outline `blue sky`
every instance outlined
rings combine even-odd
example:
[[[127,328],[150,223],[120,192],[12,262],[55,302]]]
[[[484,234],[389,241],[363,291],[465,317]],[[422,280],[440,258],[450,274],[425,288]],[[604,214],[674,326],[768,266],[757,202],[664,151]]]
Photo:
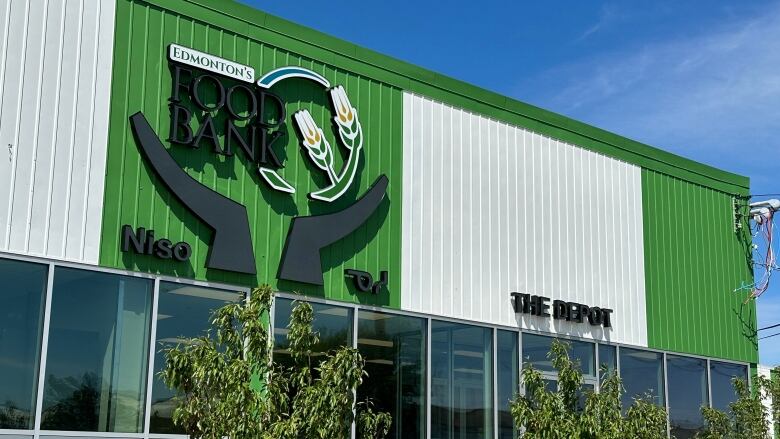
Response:
[[[262,10],[392,56],[690,158],[751,177],[752,193],[780,193],[780,180],[775,169],[779,164],[780,100],[780,2],[756,1],[678,1],[656,0],[649,2],[575,1],[527,2],[504,0],[460,1],[406,0],[368,2],[354,0],[319,2],[301,0],[294,2],[242,0]],[[780,275],[758,302],[759,327],[780,322]],[[760,342],[761,363],[780,364],[780,336]]]

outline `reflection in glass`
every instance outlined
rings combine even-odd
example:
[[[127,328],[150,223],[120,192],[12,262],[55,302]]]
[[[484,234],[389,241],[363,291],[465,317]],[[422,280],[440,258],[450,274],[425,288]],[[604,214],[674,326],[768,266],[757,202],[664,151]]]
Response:
[[[600,344],[598,345],[599,361],[599,365],[598,370],[601,375],[601,368],[605,365],[607,369],[606,373],[609,374],[614,372],[617,368],[617,358],[616,347],[611,345]]]
[[[228,303],[240,301],[243,294],[189,285],[161,282],[159,287],[154,372],[150,421],[150,432],[155,433],[184,434],[184,430],[173,425],[172,414],[175,404],[175,393],[165,385],[159,374],[165,368],[165,356],[162,349],[176,345],[183,339],[202,336],[209,327],[210,318],[213,311]]]
[[[585,408],[586,402],[589,395],[595,392],[595,385],[588,383],[583,383],[582,387],[577,391],[577,410],[582,412]]]
[[[571,359],[579,362],[583,375],[595,377],[596,375],[595,358],[595,344],[592,343],[574,340],[565,340],[572,346],[569,354]]]
[[[708,389],[706,370],[706,360],[694,358],[667,355],[667,372],[669,399],[669,418],[672,435],[679,439],[693,438],[704,426],[704,420],[700,408],[708,404]]]
[[[318,303],[311,303],[313,310],[312,330],[319,336],[319,343],[312,348],[313,352],[312,357],[316,360],[323,357],[328,352],[343,346],[351,346],[353,323],[353,309],[349,308]],[[284,298],[276,298],[274,308],[274,361],[284,365],[291,365],[291,359],[288,348],[289,344],[287,338],[292,310],[297,305],[296,301]],[[312,368],[318,365],[313,363]]]
[[[373,402],[375,410],[388,412],[392,417],[392,427],[387,437],[395,439],[425,438],[426,348],[426,319],[360,310],[358,314],[358,348],[365,361],[365,370],[368,374],[358,389],[358,401],[362,402],[368,398]]]
[[[733,378],[739,378],[747,381],[747,367],[744,365],[714,361],[710,361],[710,375],[712,398],[712,407],[723,412],[729,413],[729,405],[737,400],[737,396],[732,381]]]
[[[523,366],[531,365],[537,370],[544,372],[557,372],[552,363],[552,359],[548,358],[548,353],[550,352],[554,338],[545,336],[523,333],[522,339],[523,349]],[[587,376],[595,376],[595,357],[594,344],[592,343],[574,340],[562,340],[570,345],[569,356],[572,360],[579,362],[583,374]]]
[[[544,387],[547,392],[549,392],[553,393],[558,391],[558,381],[555,379],[543,379]]]
[[[431,360],[431,439],[487,438],[493,436],[492,371],[492,329],[448,322],[432,321]]]
[[[555,338],[523,333],[522,340],[523,367],[531,366],[538,371],[547,372],[557,372],[552,364],[552,360],[548,358],[552,343]]]
[[[620,373],[625,391],[622,398],[623,407],[627,408],[632,404],[634,398],[640,398],[649,393],[652,397],[653,402],[660,406],[665,406],[663,367],[663,354],[654,352],[620,347]]]
[[[143,428],[143,405],[145,398],[152,291],[152,282],[145,279],[66,268],[56,268],[54,277],[41,429],[49,430],[129,432],[140,432]]]
[[[34,422],[39,364],[44,299],[47,281],[47,265],[0,259],[0,278],[3,284],[0,290],[0,429],[34,429]]]
[[[497,364],[496,368],[497,378],[498,424],[498,435],[499,439],[512,439],[517,438],[517,433],[514,427],[514,423],[510,411],[510,401],[514,399],[519,390],[518,342],[518,333],[501,330],[497,330]]]

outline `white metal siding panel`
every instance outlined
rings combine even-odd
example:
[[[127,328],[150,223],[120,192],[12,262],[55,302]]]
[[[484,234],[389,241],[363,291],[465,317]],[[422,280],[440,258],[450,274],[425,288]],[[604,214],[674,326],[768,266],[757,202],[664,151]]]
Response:
[[[774,429],[776,421],[774,418],[772,411],[772,407],[773,403],[771,395],[764,395],[762,402],[766,411],[767,419],[769,426],[769,437],[773,438],[776,437]],[[762,365],[757,365],[757,372],[758,376],[764,378],[768,380],[772,380],[771,373],[772,368],[768,366]]]
[[[0,70],[0,205],[0,250],[96,264],[98,260],[104,189],[108,126],[108,116],[115,14],[115,2],[92,0],[6,0],[0,8],[0,33],[3,37]]]
[[[402,291],[401,308],[435,315],[647,346],[647,329],[645,305],[640,168],[615,159],[408,93],[404,94],[403,254]],[[544,318],[514,315],[509,298],[512,290],[614,309],[612,330]]]

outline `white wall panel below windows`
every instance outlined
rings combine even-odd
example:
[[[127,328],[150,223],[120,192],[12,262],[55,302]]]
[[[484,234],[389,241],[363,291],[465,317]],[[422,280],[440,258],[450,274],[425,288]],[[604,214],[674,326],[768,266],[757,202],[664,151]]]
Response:
[[[80,0],[7,0],[0,3],[0,153],[0,250],[91,263],[98,261],[103,202],[115,7],[115,1]]]
[[[408,93],[404,95],[403,240],[402,309],[424,313],[646,346],[647,339],[642,226],[641,171],[638,167],[524,130]],[[587,325],[530,316],[516,317],[509,296],[514,291],[614,309],[612,330],[605,330]]]
[[[762,401],[767,413],[769,429],[769,437],[775,438],[775,429],[776,421],[772,414],[772,404],[773,402],[771,396],[765,396]],[[772,368],[768,366],[762,365],[757,365],[757,374],[761,377],[770,380],[772,379],[771,374]]]

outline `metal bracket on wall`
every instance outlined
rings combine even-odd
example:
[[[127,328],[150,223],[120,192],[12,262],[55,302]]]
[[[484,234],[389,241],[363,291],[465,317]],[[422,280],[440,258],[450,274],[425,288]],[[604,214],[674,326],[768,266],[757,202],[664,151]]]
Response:
[[[740,203],[741,199],[736,197],[732,197],[733,211],[733,217],[734,233],[738,233],[742,230],[743,226],[742,221],[744,217],[742,210],[744,207],[744,205]]]

